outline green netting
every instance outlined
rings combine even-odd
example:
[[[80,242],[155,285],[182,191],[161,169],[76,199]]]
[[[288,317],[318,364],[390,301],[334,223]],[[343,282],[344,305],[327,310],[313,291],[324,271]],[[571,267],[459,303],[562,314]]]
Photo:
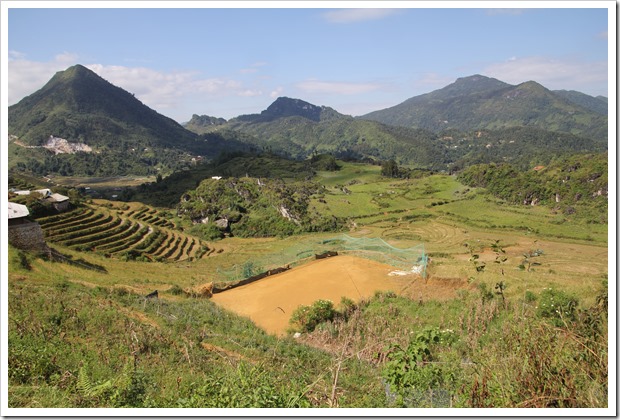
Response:
[[[314,258],[317,251],[313,245],[309,249],[308,244],[299,245],[301,247],[292,247],[277,253],[265,255],[248,260],[243,263],[235,264],[228,267],[218,267],[216,271],[217,275],[215,281],[229,282],[242,280],[266,271],[286,266],[291,267],[302,264]]]
[[[395,268],[394,274],[417,274],[425,277],[426,273],[427,259],[423,244],[408,248],[398,248],[391,245],[379,238],[356,238],[343,234],[337,237],[317,242],[313,241],[302,241],[297,244],[276,253],[265,254],[228,267],[217,267],[215,281],[229,282],[241,280],[275,268],[287,266],[291,267],[303,264],[314,259],[316,255],[331,251],[335,251],[339,253],[348,254],[380,262]]]
[[[396,274],[418,274],[425,278],[428,260],[423,244],[407,248],[398,248],[391,245],[380,238],[356,238],[343,234],[340,237],[324,241],[324,244],[330,244],[334,251],[344,252],[383,263],[384,263],[402,271]]]

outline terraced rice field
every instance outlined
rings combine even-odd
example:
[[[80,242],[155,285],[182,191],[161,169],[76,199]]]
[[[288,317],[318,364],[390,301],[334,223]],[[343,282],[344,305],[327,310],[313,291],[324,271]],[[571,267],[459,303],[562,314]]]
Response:
[[[200,259],[208,254],[209,248],[206,243],[177,229],[169,214],[148,206],[123,204],[120,208],[110,204],[106,206],[96,205],[85,205],[66,213],[37,219],[44,232],[46,241],[68,247],[80,251],[91,251],[110,257],[156,261],[180,261]]]

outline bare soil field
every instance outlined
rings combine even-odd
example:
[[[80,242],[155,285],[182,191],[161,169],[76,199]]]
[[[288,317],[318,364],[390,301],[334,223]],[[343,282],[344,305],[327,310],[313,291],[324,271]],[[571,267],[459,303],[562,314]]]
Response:
[[[309,305],[319,299],[331,300],[337,307],[343,295],[356,301],[373,296],[376,291],[391,291],[417,297],[419,296],[430,297],[429,288],[425,281],[416,275],[390,276],[389,273],[395,270],[393,267],[373,261],[351,256],[342,255],[316,261],[294,268],[289,271],[279,274],[212,296],[213,302],[240,315],[249,317],[254,323],[271,334],[285,335],[291,313],[301,305]],[[450,284],[450,290],[454,289],[455,284]],[[435,284],[436,280],[430,280]]]

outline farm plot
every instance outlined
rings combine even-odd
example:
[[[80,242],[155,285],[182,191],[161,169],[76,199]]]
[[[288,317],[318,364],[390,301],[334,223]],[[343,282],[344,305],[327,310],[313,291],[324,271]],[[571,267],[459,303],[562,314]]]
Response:
[[[175,230],[175,225],[156,209],[145,206],[128,212],[124,209],[101,205],[99,206],[84,206],[70,212],[39,219],[38,221],[44,231],[47,241],[68,247],[80,251],[91,251],[101,253],[109,257],[118,257],[137,260],[178,261],[202,258],[209,249],[207,245],[198,239]]]
[[[395,271],[394,267],[369,260],[346,255],[342,255],[325,259],[318,260],[237,288],[213,295],[212,300],[217,304],[241,315],[249,317],[255,324],[272,334],[285,335],[291,314],[300,305],[309,305],[319,299],[331,300],[336,306],[344,296],[357,301],[371,297],[376,291],[389,291],[410,296],[424,290],[425,297],[432,297],[433,288],[418,276],[413,275],[403,276],[389,276],[390,272]],[[460,284],[452,287],[462,287]]]

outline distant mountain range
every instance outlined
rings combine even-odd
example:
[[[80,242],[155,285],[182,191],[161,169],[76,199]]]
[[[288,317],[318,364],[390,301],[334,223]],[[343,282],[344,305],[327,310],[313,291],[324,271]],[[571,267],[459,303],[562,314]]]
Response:
[[[372,120],[391,125],[425,129],[438,132],[448,129],[467,131],[481,129],[494,129],[519,126],[528,126],[553,131],[560,131],[601,140],[607,138],[607,102],[575,91],[551,91],[534,81],[530,81],[514,86],[489,77],[475,75],[458,79],[453,83],[441,89],[411,98],[395,106],[363,115],[360,119]]]
[[[197,161],[212,158],[223,152],[243,150],[267,151],[297,159],[304,159],[320,153],[329,153],[341,158],[375,160],[394,159],[400,164],[443,170],[479,161],[532,161],[572,152],[593,152],[606,150],[607,136],[606,100],[571,91],[550,91],[537,83],[528,82],[515,86],[480,75],[462,78],[442,89],[412,98],[396,106],[355,118],[338,112],[330,107],[313,105],[300,99],[281,97],[259,114],[242,115],[229,120],[196,114],[183,126],[149,108],[128,92],[111,84],[83,66],[77,65],[58,73],[42,88],[9,108],[9,166],[39,174],[86,175],[94,176],[167,173],[190,166]],[[51,137],[66,140],[76,154],[55,154],[44,147]]]

